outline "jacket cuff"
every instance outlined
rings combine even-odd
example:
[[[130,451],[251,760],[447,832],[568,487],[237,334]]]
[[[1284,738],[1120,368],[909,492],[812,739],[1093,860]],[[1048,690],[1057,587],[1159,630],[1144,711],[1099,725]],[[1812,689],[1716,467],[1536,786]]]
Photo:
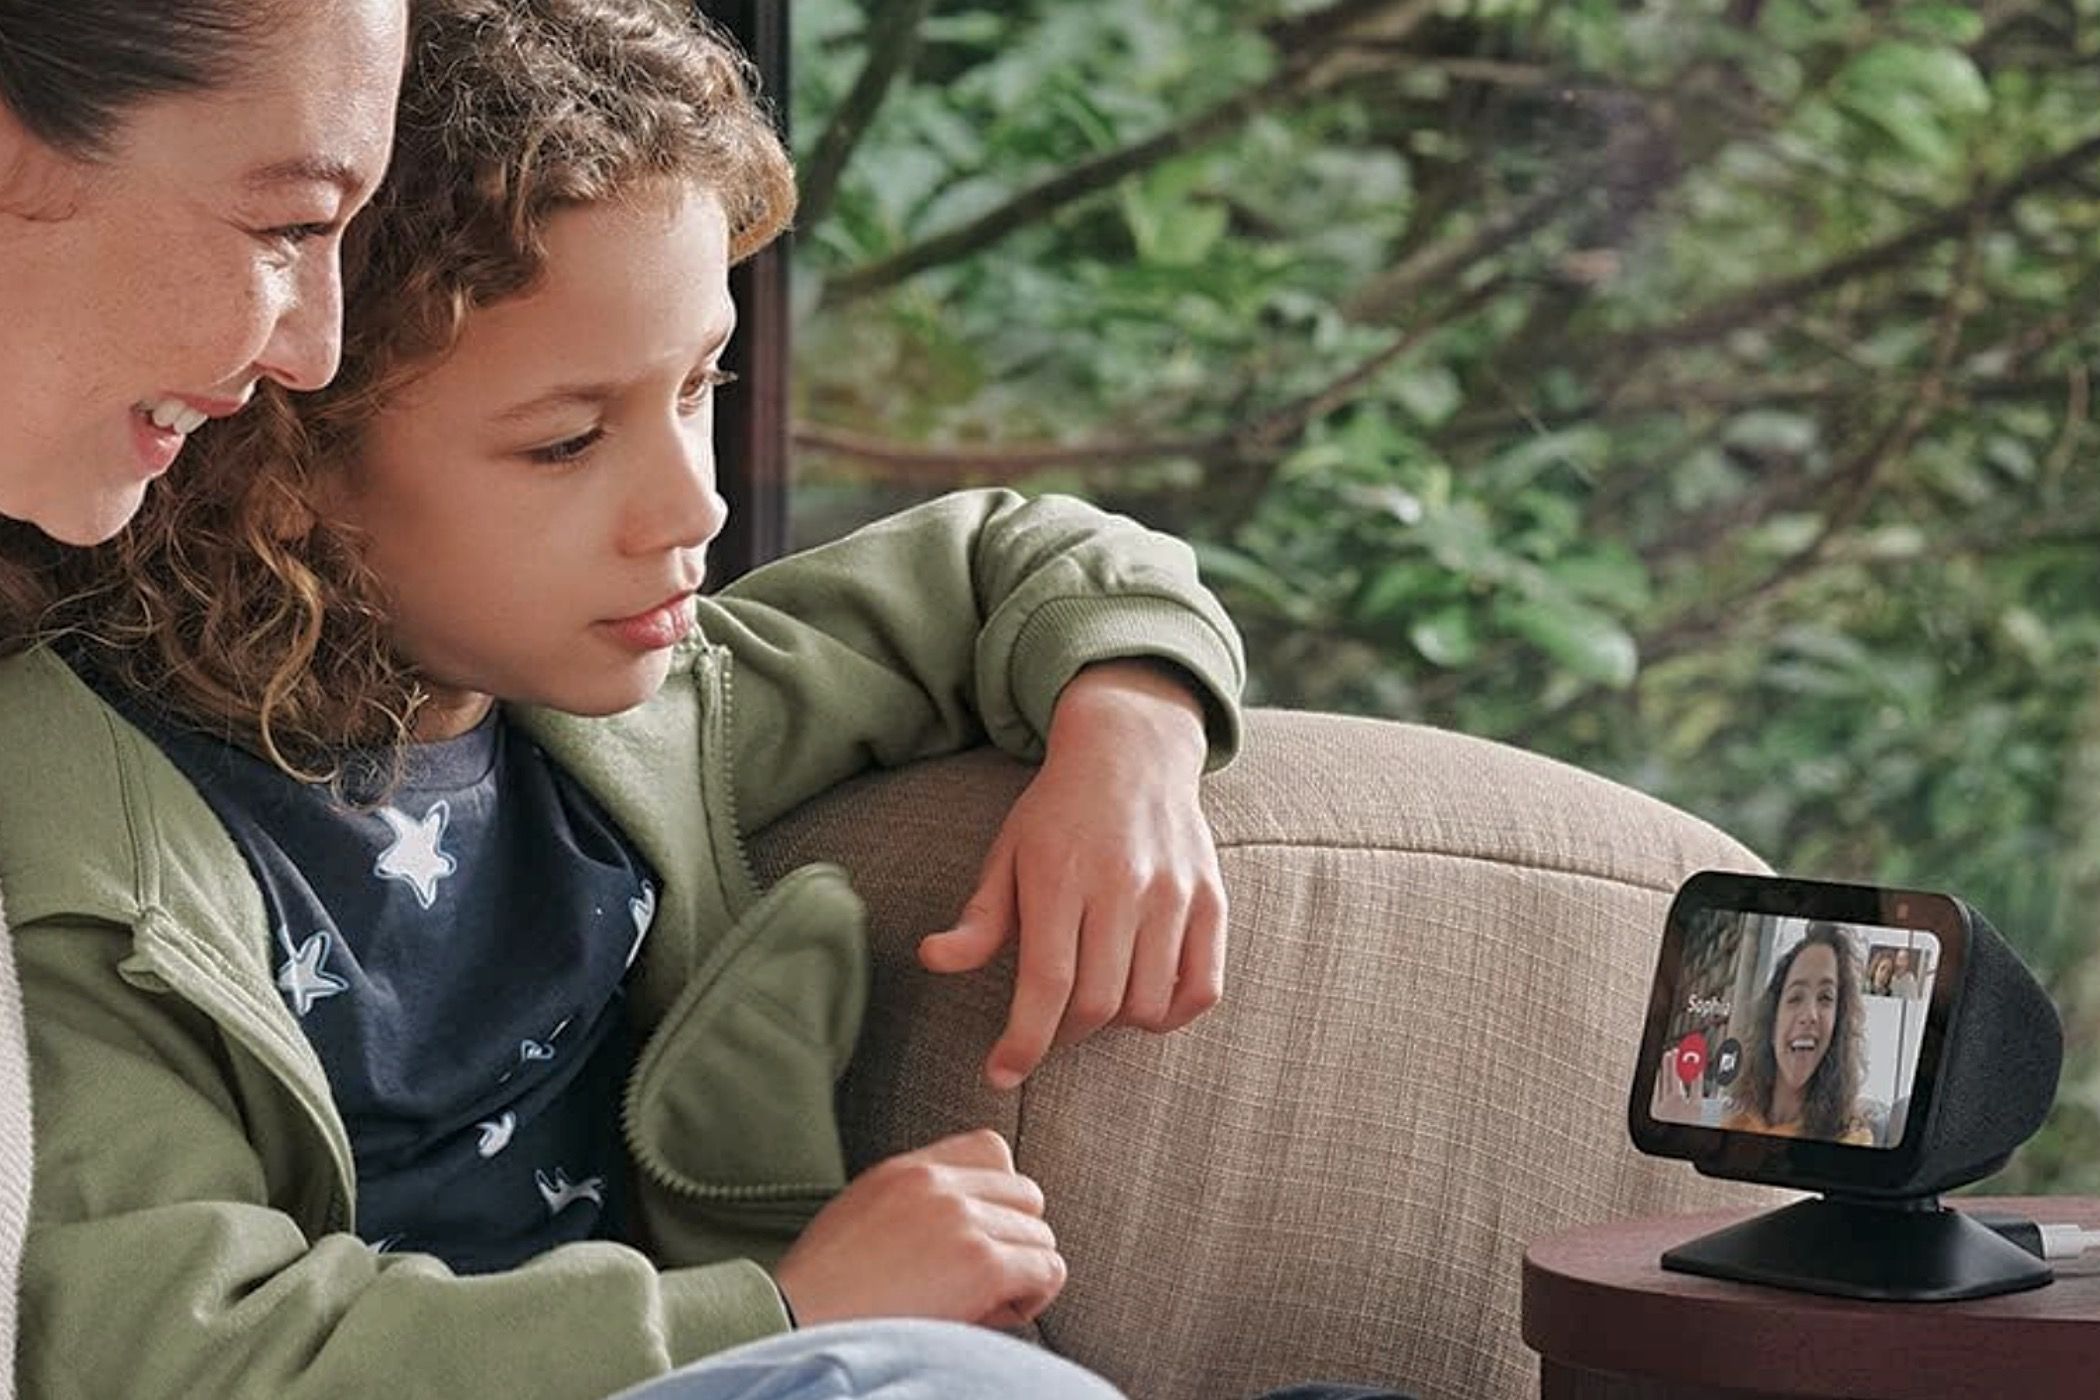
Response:
[[[754,1261],[738,1260],[720,1264],[666,1271],[660,1275],[667,1347],[673,1369],[730,1347],[790,1330],[791,1324],[784,1301],[770,1274]]]
[[[1175,664],[1193,684],[1204,711],[1207,742],[1206,773],[1222,768],[1237,754],[1243,736],[1239,698],[1244,679],[1244,664],[1237,642],[1183,602],[1164,597],[1112,597],[1070,597],[1043,603],[1030,617],[1015,642],[1010,671],[1010,693],[1016,712],[1003,726],[993,714],[985,714],[990,735],[1002,748],[1034,761],[1042,757],[1054,707],[1065,685],[1085,666],[1110,660],[1153,659]]]

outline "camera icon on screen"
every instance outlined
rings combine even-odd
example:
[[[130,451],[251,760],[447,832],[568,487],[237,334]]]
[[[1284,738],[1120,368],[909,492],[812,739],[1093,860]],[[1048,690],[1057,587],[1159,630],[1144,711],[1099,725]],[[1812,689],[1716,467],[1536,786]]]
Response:
[[[1732,1083],[1740,1072],[1742,1064],[1742,1048],[1739,1040],[1731,1037],[1723,1042],[1713,1054],[1713,1072],[1715,1083],[1724,1087]]]

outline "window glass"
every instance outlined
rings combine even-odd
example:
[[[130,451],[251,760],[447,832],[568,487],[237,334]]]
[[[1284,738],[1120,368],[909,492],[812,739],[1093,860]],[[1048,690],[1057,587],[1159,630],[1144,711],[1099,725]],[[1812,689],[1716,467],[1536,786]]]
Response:
[[[1703,814],[1792,872],[1954,889],[1991,913],[2077,1015],[2100,1016],[2077,973],[2100,943],[2100,445],[2092,423],[2100,279],[2100,0],[1999,4],[1839,0],[797,0],[792,119],[809,196],[796,254],[793,535],[806,544],[909,501],[963,485],[1073,491],[1191,539],[1249,640],[1255,700],[1427,721],[1557,754]],[[2100,1186],[2100,1154],[2085,1151],[2028,1184],[2043,1186]],[[2100,1122],[2065,1094],[2089,1144]]]

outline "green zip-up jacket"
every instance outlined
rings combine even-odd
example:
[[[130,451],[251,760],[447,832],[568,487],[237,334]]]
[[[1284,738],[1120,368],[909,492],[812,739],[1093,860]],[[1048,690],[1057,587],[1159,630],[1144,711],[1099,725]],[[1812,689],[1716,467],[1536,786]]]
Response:
[[[357,1199],[349,1141],[320,1066],[274,984],[263,900],[237,848],[187,779],[48,650],[0,662],[0,869],[23,986],[37,1139],[31,1226],[25,1255],[18,1374],[25,1400],[297,1400],[358,1396],[591,1400],[714,1351],[789,1325],[767,1269],[846,1177],[830,1099],[858,1031],[867,980],[861,905],[836,867],[808,866],[760,892],[739,838],[850,775],[983,742],[1038,759],[1059,689],[1086,663],[1135,655],[1174,661],[1207,691],[1213,766],[1237,745],[1240,644],[1181,544],[1070,500],[988,492],[954,495],[755,573],[701,607],[661,694],[627,714],[594,721],[518,707],[511,717],[602,802],[662,878],[659,912],[629,985],[641,1047],[624,1097],[623,1132],[635,1165],[638,1242],[564,1245],[506,1273],[458,1278],[431,1256],[377,1254],[350,1232]]]

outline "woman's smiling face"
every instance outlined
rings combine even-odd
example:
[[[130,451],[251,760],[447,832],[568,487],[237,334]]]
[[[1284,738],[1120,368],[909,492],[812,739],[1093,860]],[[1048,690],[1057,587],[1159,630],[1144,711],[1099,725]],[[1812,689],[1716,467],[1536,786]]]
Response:
[[[43,145],[0,106],[0,375],[12,407],[0,434],[0,514],[31,521],[59,540],[88,544],[112,535],[132,517],[150,480],[172,466],[186,438],[205,418],[238,411],[261,378],[303,390],[320,386],[335,373],[340,344],[339,236],[386,167],[406,40],[402,0],[301,0],[256,40],[261,51],[223,88],[150,98],[126,115],[107,153],[80,158]]]
[[[1803,948],[1794,958],[1783,984],[1772,1031],[1773,1049],[1780,1081],[1797,1092],[1803,1090],[1822,1062],[1834,1035],[1840,987],[1836,952],[1828,944],[1816,943]]]

